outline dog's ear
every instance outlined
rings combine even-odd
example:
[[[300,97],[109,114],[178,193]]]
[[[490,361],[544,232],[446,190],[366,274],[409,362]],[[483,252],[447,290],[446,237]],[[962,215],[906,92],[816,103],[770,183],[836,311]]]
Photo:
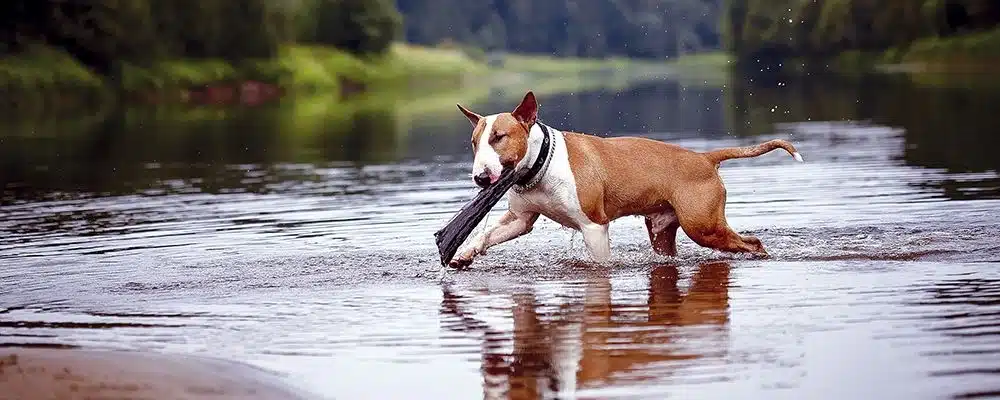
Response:
[[[529,90],[525,95],[521,102],[514,110],[512,114],[517,120],[527,125],[533,124],[537,118],[538,104],[532,91]]]
[[[460,104],[456,104],[461,111],[469,120],[473,126],[477,126],[482,116],[476,113],[469,110]]]

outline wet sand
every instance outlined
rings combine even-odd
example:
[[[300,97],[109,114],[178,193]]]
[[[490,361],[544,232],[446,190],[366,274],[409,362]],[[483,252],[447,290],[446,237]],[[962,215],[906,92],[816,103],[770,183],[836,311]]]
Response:
[[[305,394],[282,384],[277,377],[259,369],[244,364],[200,357],[126,351],[30,348],[8,348],[0,350],[0,400],[69,399],[292,399],[306,399]]]

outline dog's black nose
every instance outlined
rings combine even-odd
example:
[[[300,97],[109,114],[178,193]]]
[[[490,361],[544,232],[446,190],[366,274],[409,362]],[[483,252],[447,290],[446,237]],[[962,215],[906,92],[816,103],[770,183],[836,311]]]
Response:
[[[490,176],[488,172],[484,172],[479,174],[474,177],[474,181],[479,187],[485,188],[489,186],[491,182]]]

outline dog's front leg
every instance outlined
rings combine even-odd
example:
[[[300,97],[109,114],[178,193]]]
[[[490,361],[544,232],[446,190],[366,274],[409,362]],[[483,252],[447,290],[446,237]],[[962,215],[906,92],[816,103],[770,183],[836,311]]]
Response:
[[[508,211],[502,216],[497,225],[493,226],[474,240],[472,247],[461,255],[452,260],[450,264],[453,267],[461,267],[468,266],[476,256],[485,254],[486,250],[494,246],[521,236],[530,232],[539,215],[538,213]]]
[[[580,228],[585,243],[591,256],[593,261],[600,263],[607,262],[610,258],[610,242],[608,229],[609,225],[589,224]]]

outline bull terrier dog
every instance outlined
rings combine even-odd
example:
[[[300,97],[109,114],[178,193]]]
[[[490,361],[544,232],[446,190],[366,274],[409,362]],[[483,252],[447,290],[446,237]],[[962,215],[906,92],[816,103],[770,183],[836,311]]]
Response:
[[[773,140],[752,146],[724,148],[706,152],[696,152],[677,145],[640,137],[619,137],[605,138],[574,132],[556,130],[538,120],[538,103],[532,91],[528,91],[513,111],[483,116],[456,104],[473,126],[471,140],[474,156],[472,175],[475,184],[484,188],[496,182],[504,171],[512,170],[523,174],[507,194],[509,209],[499,220],[472,240],[469,247],[450,262],[451,267],[465,267],[492,247],[530,233],[540,214],[581,234],[593,262],[606,262],[610,257],[609,222],[625,216],[643,216],[653,252],[667,256],[676,256],[676,234],[679,227],[698,245],[720,251],[766,257],[767,253],[758,237],[739,235],[730,228],[725,217],[726,191],[718,171],[721,162],[730,159],[757,157],[778,148],[785,149],[797,162],[803,159],[793,145],[783,140]]]

